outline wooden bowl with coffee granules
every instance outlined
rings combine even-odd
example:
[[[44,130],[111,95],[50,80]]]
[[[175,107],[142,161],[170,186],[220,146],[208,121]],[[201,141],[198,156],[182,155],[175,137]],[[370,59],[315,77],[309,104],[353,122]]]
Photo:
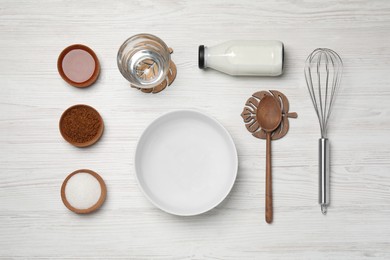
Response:
[[[99,113],[93,108],[87,105],[82,104],[78,104],[70,107],[66,110],[65,110],[60,119],[59,124],[60,133],[65,140],[71,144],[77,147],[86,147],[92,145],[97,142],[100,138],[103,132],[104,126],[103,120]]]

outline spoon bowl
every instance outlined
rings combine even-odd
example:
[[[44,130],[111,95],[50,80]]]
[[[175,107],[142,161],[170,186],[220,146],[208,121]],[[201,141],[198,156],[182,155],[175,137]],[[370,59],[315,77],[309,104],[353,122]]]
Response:
[[[279,125],[281,121],[282,117],[282,112],[280,107],[275,98],[271,96],[266,96],[260,101],[259,106],[257,110],[257,115],[256,113],[257,120],[261,128],[266,132],[271,132],[275,130]]]

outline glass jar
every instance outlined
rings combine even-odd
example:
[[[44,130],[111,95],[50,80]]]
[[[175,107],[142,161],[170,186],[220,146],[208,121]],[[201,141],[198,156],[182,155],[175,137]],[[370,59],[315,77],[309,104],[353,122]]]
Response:
[[[120,47],[117,56],[117,61],[118,67],[122,75],[135,87],[146,89],[155,87],[164,81],[168,73],[171,59],[171,52],[169,47],[159,38],[150,34],[137,34],[127,39]]]

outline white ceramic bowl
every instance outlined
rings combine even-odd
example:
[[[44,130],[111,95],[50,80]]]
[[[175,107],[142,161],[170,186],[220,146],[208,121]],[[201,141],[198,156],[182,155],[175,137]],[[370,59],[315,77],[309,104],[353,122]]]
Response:
[[[236,178],[238,167],[238,159],[235,144],[226,129],[216,120],[202,113],[191,110],[181,110],[168,113],[156,119],[145,129],[138,142],[135,157],[135,167],[137,179],[140,187],[146,196],[157,207],[171,214],[186,216],[201,214],[213,208],[223,201],[230,191]]]

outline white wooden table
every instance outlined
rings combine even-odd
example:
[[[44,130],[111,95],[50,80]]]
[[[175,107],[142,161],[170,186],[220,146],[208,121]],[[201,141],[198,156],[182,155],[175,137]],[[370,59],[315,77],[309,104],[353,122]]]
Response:
[[[150,1],[36,1],[0,0],[0,257],[5,258],[41,258],[216,259],[334,259],[390,258],[390,1],[249,1]],[[133,161],[136,141],[149,122],[165,112],[185,108],[198,109],[216,118],[228,129],[236,143],[239,155],[239,172],[234,188],[226,200],[214,210],[196,217],[178,217],[167,214],[156,208],[144,197],[136,184]],[[330,128],[332,148],[331,203],[327,217],[321,214],[317,199],[318,188],[317,157],[319,126],[304,82],[303,69],[305,57],[316,47],[331,47],[342,56],[345,66],[342,88],[336,101]],[[278,78],[235,78],[213,71],[202,71],[197,68],[197,48],[199,44],[212,45],[231,39],[276,39],[285,42],[286,54],[285,74]],[[264,218],[265,142],[253,138],[247,131],[240,116],[245,101],[253,92],[277,88],[289,97],[291,110],[299,114],[286,137],[273,143],[274,201],[274,224],[266,225]],[[116,52],[126,37],[144,32],[158,35],[174,49],[173,58],[178,67],[178,77],[171,87],[158,95],[144,94],[130,88],[116,67]],[[108,189],[108,200],[96,214],[81,216],[68,211],[61,202],[60,187],[68,173],[80,168],[89,168],[98,172],[105,179]],[[106,129],[100,142],[87,149],[74,148],[61,138],[58,128],[59,117],[66,108],[77,103],[85,103],[94,106],[104,118]],[[71,88],[60,78],[56,66],[57,57],[63,48],[74,43],[83,43],[94,49],[101,62],[101,74],[97,83],[88,89]]]

